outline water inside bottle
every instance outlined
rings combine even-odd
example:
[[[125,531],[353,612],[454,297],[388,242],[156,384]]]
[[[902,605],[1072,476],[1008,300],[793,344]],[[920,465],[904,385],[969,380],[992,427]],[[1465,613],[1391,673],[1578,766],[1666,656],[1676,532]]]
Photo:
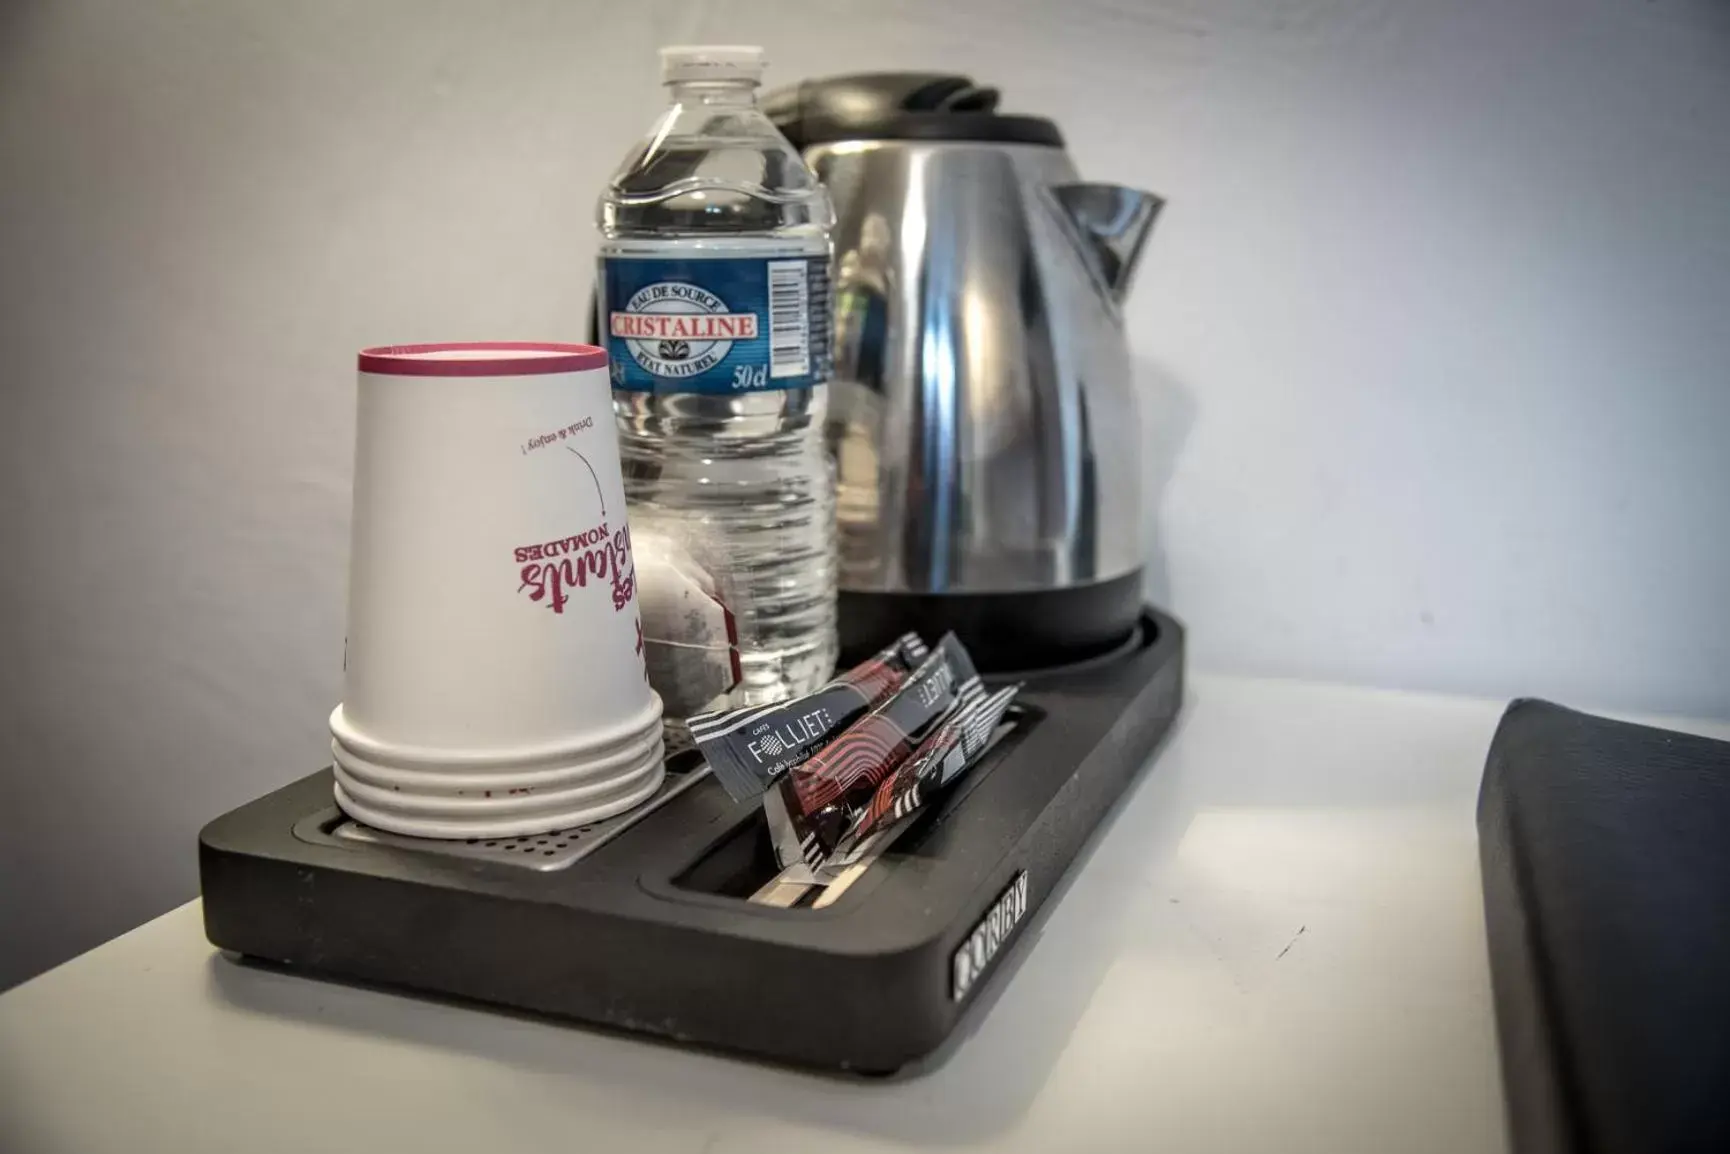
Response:
[[[627,159],[601,198],[602,329],[613,355],[614,403],[632,525],[651,525],[681,541],[718,578],[738,621],[743,680],[725,704],[762,704],[811,691],[831,675],[836,659],[834,477],[822,440],[830,325],[827,272],[831,212],[827,195],[789,144],[755,106],[753,79],[672,83],[672,106]],[[622,340],[608,319],[621,311],[638,319],[621,331],[644,332],[644,315],[663,327],[661,339]],[[718,325],[743,326],[754,316],[751,340],[703,340]],[[678,303],[655,293],[683,293]]]

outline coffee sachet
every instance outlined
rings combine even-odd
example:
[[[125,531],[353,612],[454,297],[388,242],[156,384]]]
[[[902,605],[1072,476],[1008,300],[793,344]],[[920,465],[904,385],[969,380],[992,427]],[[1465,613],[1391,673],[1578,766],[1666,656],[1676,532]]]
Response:
[[[889,829],[925,806],[934,796],[969,770],[985,753],[1020,687],[1014,684],[965,702],[917,747],[892,775],[882,781],[865,805],[854,813],[851,824],[823,863],[830,868],[850,864],[876,834]]]
[[[784,868],[799,863],[816,866],[836,846],[857,812],[931,731],[955,708],[986,696],[969,655],[954,634],[948,634],[892,694],[783,776],[765,797],[765,808],[778,858]]]
[[[804,762],[830,738],[887,697],[907,680],[910,672],[930,653],[918,636],[909,632],[875,655],[809,695],[781,703],[701,714],[688,719],[690,735],[733,800],[745,802],[758,798],[773,782]]]

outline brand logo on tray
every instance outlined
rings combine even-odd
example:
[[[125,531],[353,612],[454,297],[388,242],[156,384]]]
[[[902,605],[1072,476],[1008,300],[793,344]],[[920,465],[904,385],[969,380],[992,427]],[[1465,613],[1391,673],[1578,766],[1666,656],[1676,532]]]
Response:
[[[965,998],[993,961],[1028,910],[1029,888],[1028,876],[1024,870],[1018,874],[975,926],[952,959],[952,1000],[959,1002]]]
[[[645,370],[657,376],[678,379],[699,375],[723,361],[735,341],[755,339],[758,335],[758,317],[754,313],[732,313],[721,298],[701,287],[684,282],[666,281],[646,286],[631,296],[624,309],[611,312],[609,320],[610,336],[624,340],[633,359]]]

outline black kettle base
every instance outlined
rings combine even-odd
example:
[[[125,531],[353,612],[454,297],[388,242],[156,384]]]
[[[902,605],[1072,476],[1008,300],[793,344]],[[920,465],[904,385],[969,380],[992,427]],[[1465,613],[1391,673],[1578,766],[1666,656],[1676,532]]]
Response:
[[[1028,591],[971,593],[909,593],[841,591],[839,606],[841,663],[844,668],[874,654],[909,629],[933,639],[952,629],[967,648],[982,673],[1003,673],[1065,666],[1107,654],[1125,645],[1136,629],[1143,603],[1142,572],[1139,568],[1119,577],[1083,585]]]

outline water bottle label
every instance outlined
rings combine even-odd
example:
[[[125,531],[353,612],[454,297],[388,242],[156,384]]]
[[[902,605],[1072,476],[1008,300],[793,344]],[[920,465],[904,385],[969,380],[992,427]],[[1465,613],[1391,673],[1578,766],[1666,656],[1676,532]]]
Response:
[[[731,394],[765,390],[805,388],[824,382],[829,376],[831,327],[827,256],[686,259],[659,256],[601,258],[602,318],[614,389],[663,393]]]

